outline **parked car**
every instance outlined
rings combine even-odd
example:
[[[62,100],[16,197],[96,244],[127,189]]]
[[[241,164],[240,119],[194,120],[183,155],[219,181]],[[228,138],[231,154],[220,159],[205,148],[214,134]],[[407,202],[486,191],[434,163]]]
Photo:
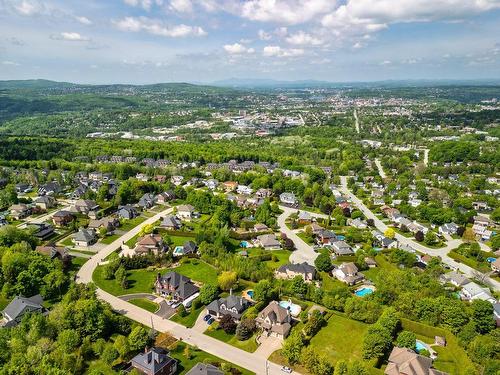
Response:
[[[213,317],[209,314],[208,314],[204,316],[203,320],[206,322],[211,318]]]
[[[214,323],[215,320],[212,316],[207,322],[208,325],[210,325]]]
[[[281,368],[281,372],[282,371],[286,373],[290,373],[289,374],[293,372],[292,369],[286,366],[284,366]]]

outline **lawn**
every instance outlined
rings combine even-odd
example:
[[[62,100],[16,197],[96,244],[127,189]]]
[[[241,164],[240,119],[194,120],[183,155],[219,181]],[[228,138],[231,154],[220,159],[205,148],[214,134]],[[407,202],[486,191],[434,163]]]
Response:
[[[143,309],[153,313],[157,311],[159,307],[156,303],[149,300],[145,298],[137,298],[139,299],[135,299],[129,300],[130,303]]]
[[[217,357],[190,346],[189,347],[189,357],[185,355],[185,349],[187,344],[179,341],[170,347],[170,355],[174,358],[178,360],[178,369],[177,374],[180,375],[186,374],[188,371],[198,363],[209,363],[215,365],[219,365],[223,363],[229,363]],[[235,368],[236,368],[240,371],[242,375],[251,375],[255,373],[253,373],[247,370],[237,366],[233,364],[231,364]]]
[[[123,222],[121,226],[120,225],[120,229],[126,232],[127,231],[129,231],[146,220],[146,218],[141,216],[136,217],[136,218],[128,220],[123,220]]]
[[[178,314],[173,315],[170,319],[170,320],[183,325],[188,328],[192,328],[194,325],[198,317],[205,307],[203,305],[197,309],[191,309],[188,315],[182,317]]]
[[[282,265],[289,263],[289,258],[291,254],[291,252],[287,250],[276,250],[272,251],[272,256],[275,256],[277,259],[277,261],[271,260],[265,262],[268,267],[272,269],[276,269]]]
[[[255,334],[247,340],[241,341],[237,339],[235,335],[228,334],[223,330],[218,328],[218,323],[213,323],[204,333],[206,335],[226,343],[243,350],[251,353],[255,352],[258,347],[256,340]]]
[[[74,246],[74,244],[72,240],[72,236],[71,235],[69,236],[62,241],[61,242],[62,245],[72,247],[70,246]]]
[[[11,299],[6,298],[1,295],[0,296],[0,310],[4,310],[6,306],[10,303]]]
[[[172,246],[180,246],[184,245],[185,242],[190,241],[194,241],[195,239],[194,237],[180,236],[173,235],[169,235],[169,236],[172,241]]]
[[[134,248],[139,237],[139,234],[136,235],[132,237],[132,238],[125,242],[125,246],[126,245],[131,249],[133,249]]]
[[[327,272],[321,272],[322,288],[322,290],[327,291],[329,291],[339,287],[340,287],[347,285],[343,283],[335,278],[330,276]]]
[[[314,240],[313,238],[308,236],[303,232],[299,232],[298,231],[297,236],[301,239],[306,243],[310,245],[312,245],[314,244]]]
[[[115,234],[107,236],[100,241],[103,244],[110,244],[116,240],[120,237],[121,237],[121,234]]]
[[[114,280],[104,280],[103,273],[104,266],[98,266],[94,272],[93,279],[96,285],[106,291],[116,296],[135,293],[148,293],[152,292],[153,285],[158,273],[164,274],[168,271],[173,270],[198,282],[205,283],[216,283],[217,279],[217,270],[210,265],[202,261],[195,259],[189,259],[173,269],[147,269],[129,270],[127,273],[127,278],[129,282],[129,288],[124,289]]]

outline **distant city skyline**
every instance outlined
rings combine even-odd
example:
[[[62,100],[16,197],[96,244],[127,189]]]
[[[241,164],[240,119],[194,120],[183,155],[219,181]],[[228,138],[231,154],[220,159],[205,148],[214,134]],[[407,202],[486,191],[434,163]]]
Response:
[[[106,1],[42,0],[0,0],[0,79],[34,79],[38,78],[81,83],[124,83],[143,84],[159,82],[196,82],[203,83],[231,79],[315,80],[342,82],[419,79],[500,79],[500,0],[347,0],[343,1],[325,0],[115,0]]]

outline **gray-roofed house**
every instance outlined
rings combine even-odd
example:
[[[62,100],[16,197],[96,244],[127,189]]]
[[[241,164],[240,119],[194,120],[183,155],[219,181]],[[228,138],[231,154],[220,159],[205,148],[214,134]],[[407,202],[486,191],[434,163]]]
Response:
[[[75,210],[80,213],[84,214],[88,214],[93,211],[97,211],[99,208],[99,206],[95,201],[91,200],[79,200],[75,202]]]
[[[118,214],[119,217],[125,219],[132,219],[138,216],[138,213],[134,206],[127,205],[125,206],[123,206],[119,207]]]
[[[55,198],[51,196],[43,195],[45,196],[40,196],[35,199],[34,202],[36,206],[42,209],[46,210],[54,207],[58,204]]]
[[[224,375],[224,372],[222,371],[218,368],[210,364],[200,363],[198,363],[190,369],[186,374],[187,375]]]
[[[52,219],[53,224],[56,226],[64,226],[68,224],[73,221],[75,217],[71,212],[64,210],[60,210],[53,214]]]
[[[462,274],[455,271],[451,271],[451,272],[441,275],[440,280],[444,282],[448,282],[457,287],[461,287],[470,282],[470,280]]]
[[[298,205],[298,201],[294,194],[292,193],[285,192],[281,193],[279,197],[281,203],[286,205],[295,207]]]
[[[182,224],[181,220],[175,216],[171,215],[167,215],[160,223],[160,227],[165,228],[171,230],[177,230],[181,228]]]
[[[42,305],[44,299],[39,295],[32,296],[34,297],[27,298],[20,296],[16,296],[7,306],[2,312],[3,316],[3,323],[2,321],[4,327],[11,327],[16,325],[21,322],[24,315],[28,313],[42,313],[46,311]]]
[[[182,220],[186,220],[188,221],[192,219],[194,215],[195,210],[193,206],[188,204],[186,205],[179,205],[177,208],[177,216]]]
[[[131,359],[131,366],[138,370],[140,373],[148,375],[174,375],[177,371],[177,361],[169,356],[166,350],[158,347],[154,347],[150,349],[140,353]]]
[[[139,207],[140,207],[143,209],[145,209],[153,207],[155,204],[156,200],[154,195],[150,193],[145,193],[140,199],[138,203]]]
[[[265,234],[257,237],[257,241],[260,246],[267,250],[274,250],[279,249],[281,248],[281,244],[276,238],[275,234]]]
[[[343,241],[333,241],[331,245],[332,249],[335,253],[337,256],[348,255],[353,255],[354,253],[350,245]]]
[[[262,328],[264,332],[268,335],[283,339],[286,338],[291,328],[291,322],[292,318],[289,310],[279,305],[278,301],[271,301],[268,306],[261,311],[258,315],[256,319],[256,323],[258,327]]]
[[[157,294],[163,296],[171,296],[175,300],[183,301],[187,299],[197,293],[199,293],[199,289],[189,278],[175,272],[169,272],[162,276],[159,273],[155,282],[155,289]]]
[[[347,263],[343,263],[338,267],[333,270],[333,275],[339,280],[349,285],[353,285],[364,280],[364,275],[358,272],[358,268],[356,266],[352,261]]]
[[[292,263],[283,265],[278,268],[275,273],[277,279],[292,279],[297,276],[302,277],[304,281],[308,282],[313,281],[316,276],[316,271],[315,267],[305,262],[301,263]]]
[[[83,247],[88,247],[96,243],[97,241],[97,237],[95,231],[91,229],[86,229],[82,228],[74,235],[73,240],[76,246]]]
[[[235,320],[239,321],[244,311],[251,305],[249,301],[239,296],[231,295],[224,298],[220,298],[211,302],[207,307],[208,313],[212,315],[218,319],[225,315],[229,315]]]
[[[470,301],[477,299],[484,300],[493,303],[495,302],[495,300],[487,288],[483,288],[479,285],[474,282],[469,282],[463,286],[461,292],[460,290],[460,295],[462,299]]]
[[[439,229],[439,233],[441,234],[454,235],[456,234],[459,227],[458,225],[452,222],[453,223],[446,223],[440,226]]]

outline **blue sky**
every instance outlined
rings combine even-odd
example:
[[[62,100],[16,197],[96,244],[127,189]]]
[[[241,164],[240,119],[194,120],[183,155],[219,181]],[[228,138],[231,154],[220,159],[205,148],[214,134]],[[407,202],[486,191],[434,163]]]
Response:
[[[0,79],[21,79],[38,78],[87,83],[145,83],[179,81],[206,82],[231,78],[268,78],[286,80],[370,81],[392,79],[453,79],[500,78],[500,0],[173,0],[0,0]]]

